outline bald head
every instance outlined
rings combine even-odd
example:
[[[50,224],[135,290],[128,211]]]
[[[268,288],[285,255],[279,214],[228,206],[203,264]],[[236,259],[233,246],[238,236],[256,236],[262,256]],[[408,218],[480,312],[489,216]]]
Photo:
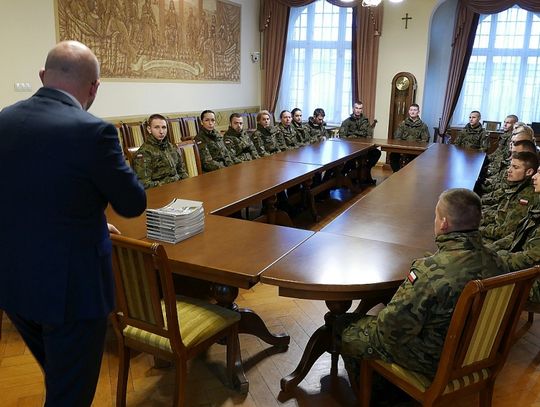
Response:
[[[76,98],[86,110],[90,107],[96,95],[99,84],[99,64],[97,58],[88,47],[81,43],[76,41],[64,41],[59,43],[48,53],[45,66],[40,72],[40,77],[44,86],[62,90],[68,92]]]

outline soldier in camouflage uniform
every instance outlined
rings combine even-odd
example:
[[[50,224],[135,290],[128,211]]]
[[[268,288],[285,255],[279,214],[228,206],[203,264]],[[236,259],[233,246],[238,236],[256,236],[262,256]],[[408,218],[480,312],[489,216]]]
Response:
[[[487,153],[489,146],[489,133],[483,128],[481,122],[480,124],[481,115],[479,111],[472,111],[469,116],[469,122],[460,133],[454,143],[456,145],[461,147],[479,150]]]
[[[339,131],[339,136],[342,138],[364,139],[373,138],[373,131],[374,127],[377,122],[375,119],[372,125],[369,123],[369,119],[363,115],[363,102],[355,102],[353,106],[353,112],[350,117],[344,120],[341,125]],[[370,175],[371,169],[377,163],[381,155],[381,151],[378,149],[373,149],[368,152],[364,162],[366,173]],[[371,176],[367,176],[368,180],[363,180],[367,183],[375,183]],[[346,165],[346,171],[352,165],[350,160]],[[357,165],[360,166],[361,162]]]
[[[293,149],[297,148],[301,145],[297,136],[295,128],[291,125],[292,119],[291,113],[287,110],[283,110],[280,114],[280,123],[276,127],[277,131],[284,140],[288,149]]]
[[[400,140],[420,141],[429,142],[429,131],[427,125],[420,119],[419,114],[420,110],[418,104],[412,104],[409,108],[408,113],[408,117],[400,123],[394,134],[394,138]],[[411,155],[396,153],[390,153],[389,157],[392,170],[396,172],[402,167],[400,162],[402,157],[407,163],[416,157]]]
[[[230,152],[232,156],[242,161],[249,161],[260,157],[252,141],[243,129],[243,117],[237,113],[233,113],[230,117],[230,124],[228,129],[224,136],[224,144]]]
[[[309,141],[309,129],[307,125],[302,123],[302,111],[298,108],[294,108],[291,112],[293,118],[292,123],[295,129],[297,136],[300,145],[306,145],[310,144]]]
[[[507,177],[509,187],[505,189],[500,201],[496,204],[487,208],[483,207],[483,217],[480,229],[481,234],[485,240],[494,241],[504,237],[513,232],[519,222],[526,214],[529,207],[534,201],[534,189],[532,188],[531,177],[533,176],[538,165],[538,157],[536,153],[526,152],[513,153],[513,154]]]
[[[499,141],[497,149],[488,155],[488,159],[489,163],[487,170],[487,176],[489,176],[496,172],[499,166],[500,162],[507,158],[508,158],[508,151],[510,151],[510,146],[509,146],[512,135],[513,125],[518,121],[518,117],[515,115],[508,115],[505,119],[503,125],[503,134],[499,136]]]
[[[506,191],[510,186],[507,179],[508,177],[508,169],[509,169],[512,157],[511,156],[507,159],[503,160],[500,164],[500,168],[498,178],[491,178],[491,185],[494,189],[490,192],[482,195],[482,206],[487,208],[497,204],[501,201]],[[533,153],[537,152],[535,144],[529,140],[519,140],[508,145],[511,150],[511,154],[526,151]]]
[[[520,222],[517,227],[515,232],[488,245],[490,247],[497,251],[501,258],[507,265],[510,271],[516,271],[531,267],[540,264],[540,233],[539,229],[540,223],[540,166],[532,178],[535,195],[533,204],[530,206],[526,216]],[[538,279],[532,287],[529,297],[531,301],[540,303],[540,285]]]
[[[509,270],[494,251],[484,246],[478,228],[481,216],[480,201],[479,197],[471,191],[464,189],[451,189],[442,193],[436,206],[434,226],[438,250],[431,256],[415,260],[407,277],[384,309],[376,316],[363,316],[352,314],[347,314],[338,319],[335,325],[337,344],[353,382],[357,382],[358,366],[358,358],[380,358],[433,378],[438,366],[440,355],[456,303],[466,283],[474,279],[482,279],[505,273]]]
[[[328,131],[326,129],[326,123],[324,122],[325,112],[322,108],[316,108],[313,113],[313,116],[309,117],[307,125],[309,130],[309,144],[319,142],[325,140],[329,137]]]
[[[506,173],[511,155],[511,151],[513,151],[513,146],[517,141],[527,140],[531,142],[535,145],[534,133],[531,127],[528,126],[521,122],[514,123],[514,127],[509,145],[508,159],[500,162],[498,168],[492,167],[490,175],[488,168],[488,176],[482,183],[480,189],[483,194],[489,193],[498,189],[505,187]]]
[[[167,139],[167,124],[165,119],[162,115],[156,114],[152,114],[147,121],[147,130],[149,134],[146,140],[137,151],[133,160],[133,167],[136,174],[145,189],[180,180],[189,177],[181,156],[177,148],[170,143]]]
[[[260,156],[263,156],[265,151],[268,154],[273,154],[281,151],[285,151],[287,148],[284,138],[280,135],[278,135],[277,129],[270,124],[270,113],[264,109],[257,114],[257,126],[256,130],[251,137],[254,144]]]
[[[215,128],[215,113],[210,110],[206,110],[201,113],[201,120],[202,126],[195,138],[199,151],[203,171],[208,172],[233,165],[242,161],[232,156],[223,141],[223,136]]]

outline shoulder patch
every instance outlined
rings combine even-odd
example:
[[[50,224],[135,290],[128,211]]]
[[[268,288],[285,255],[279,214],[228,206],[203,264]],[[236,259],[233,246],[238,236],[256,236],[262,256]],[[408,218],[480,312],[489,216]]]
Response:
[[[202,144],[202,141],[198,140],[195,142],[199,145]]]
[[[527,206],[529,202],[527,199],[523,199],[523,198],[519,200],[519,204],[523,206]]]
[[[140,153],[136,155],[136,158],[141,158],[144,156],[142,155],[144,154]]]
[[[413,270],[411,270],[407,277],[408,280],[413,286],[416,281],[418,277],[416,275]]]

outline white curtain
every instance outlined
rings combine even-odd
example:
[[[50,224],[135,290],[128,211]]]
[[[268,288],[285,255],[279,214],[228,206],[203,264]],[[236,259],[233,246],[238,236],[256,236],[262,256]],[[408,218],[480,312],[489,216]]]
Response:
[[[352,39],[352,9],[348,7],[337,7],[323,0],[319,0],[307,6],[291,8],[282,82],[276,110],[276,118],[281,110],[291,110],[296,107],[301,108],[305,120],[311,115],[314,109],[321,107],[326,111],[326,123],[339,123],[351,113],[352,105],[351,55]]]
[[[498,14],[481,15],[477,31],[473,50],[461,94],[452,119],[452,125],[461,125],[467,122],[469,113],[473,110],[480,110],[483,120],[503,121],[508,114],[516,114],[521,121],[528,123],[540,121],[540,15],[522,9],[515,6]]]

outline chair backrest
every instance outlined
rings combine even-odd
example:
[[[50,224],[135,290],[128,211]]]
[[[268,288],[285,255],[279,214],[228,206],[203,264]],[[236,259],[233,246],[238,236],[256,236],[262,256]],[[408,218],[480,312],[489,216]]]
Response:
[[[115,283],[117,302],[117,310],[116,315],[122,331],[128,325],[163,337],[170,340],[173,350],[177,346],[183,347],[180,336],[178,323],[175,292],[171,273],[166,253],[162,245],[155,243],[151,243],[118,235],[111,235],[113,245],[112,256],[112,265]],[[162,307],[162,299],[165,307],[165,319]]]
[[[483,126],[486,130],[491,131],[496,131],[500,128],[501,124],[501,122],[499,121],[490,121],[484,120],[483,122]]]
[[[182,127],[182,141],[187,140],[193,140],[199,131],[199,125],[198,118],[196,117],[184,117],[182,118],[181,118],[183,126]]]
[[[256,129],[257,125],[257,119],[256,121],[257,113],[249,113],[248,120],[248,129]]]
[[[193,177],[202,174],[202,166],[199,153],[198,148],[196,144],[193,140],[187,140],[178,144],[178,148],[184,160],[189,177]]]
[[[146,130],[144,127],[142,122],[139,121],[135,122],[123,122],[122,124],[124,139],[124,143],[126,148],[133,147],[140,147],[144,143],[145,139],[145,134]]]
[[[134,159],[140,147],[128,147],[125,155],[128,163],[133,169],[134,165]]]
[[[169,118],[167,119],[168,129],[168,135],[170,142],[174,144],[175,145],[179,145],[182,141],[182,126],[183,124],[181,118]]]
[[[503,366],[511,346],[514,341],[514,335],[521,311],[526,300],[533,282],[540,274],[540,265],[532,268],[502,275],[482,280],[473,280],[466,285],[456,305],[442,351],[438,369],[432,387],[444,390],[448,383],[452,383],[470,375],[481,374],[484,369],[489,369],[490,375],[494,377]]]

